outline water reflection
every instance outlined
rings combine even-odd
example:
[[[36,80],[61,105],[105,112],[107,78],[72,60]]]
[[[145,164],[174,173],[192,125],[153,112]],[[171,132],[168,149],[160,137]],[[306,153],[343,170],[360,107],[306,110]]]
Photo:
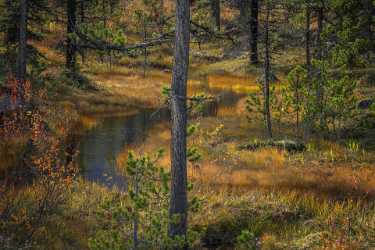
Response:
[[[128,145],[134,145],[141,144],[146,138],[148,130],[156,123],[167,121],[170,117],[166,110],[162,109],[157,112],[153,110],[145,110],[134,115],[128,116],[119,116],[98,118],[98,125],[83,136],[80,143],[78,161],[81,168],[86,179],[103,184],[109,187],[116,186],[123,188],[125,184],[123,177],[119,173],[116,167],[115,160],[117,155]]]
[[[159,110],[144,110],[136,114],[125,116],[110,116],[97,118],[98,125],[83,135],[79,146],[80,152],[78,158],[78,162],[86,179],[92,181],[111,187],[115,185],[120,188],[125,188],[125,181],[117,169],[115,162],[116,156],[127,148],[133,149],[141,145],[148,137],[152,137],[154,132],[150,133],[155,126],[165,123],[164,127],[167,131],[170,115],[167,108],[163,108]],[[204,111],[204,115],[209,116],[214,116],[222,114],[228,114],[228,112],[220,112],[221,109],[225,111],[235,108],[240,98],[246,95],[246,92],[237,92],[232,89],[239,82],[238,78],[230,78],[223,79],[208,77],[201,80],[193,81],[189,81],[189,95],[205,92],[217,96],[216,100],[209,103]],[[245,82],[250,85],[248,81],[241,78],[242,84]],[[217,81],[217,84],[212,84],[213,79]]]

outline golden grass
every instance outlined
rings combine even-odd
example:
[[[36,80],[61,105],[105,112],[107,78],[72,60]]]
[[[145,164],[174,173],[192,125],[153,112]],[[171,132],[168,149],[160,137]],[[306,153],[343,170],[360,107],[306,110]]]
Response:
[[[325,199],[309,194],[302,194],[298,192],[282,192],[278,190],[266,191],[255,190],[243,193],[236,192],[232,188],[218,191],[214,189],[196,190],[197,194],[203,195],[207,201],[202,209],[202,214],[193,215],[190,222],[196,225],[206,225],[206,232],[203,239],[216,238],[229,249],[249,249],[239,246],[236,237],[241,234],[241,230],[247,230],[253,233],[258,239],[258,245],[263,249],[372,249],[373,243],[375,220],[375,210],[373,204],[360,201],[347,200],[343,201],[334,201]]]
[[[247,132],[253,135],[259,131],[239,124],[236,118],[227,118],[224,122],[225,128],[222,133],[220,143],[213,147],[201,144],[202,152],[204,152],[202,166],[194,177],[202,183],[209,183],[216,186],[225,185],[233,187],[238,186],[243,187],[247,190],[256,188],[264,189],[291,190],[334,198],[345,198],[350,197],[358,199],[369,199],[375,197],[375,170],[373,162],[374,158],[372,153],[361,150],[357,152],[352,152],[344,146],[335,143],[323,141],[319,142],[320,148],[315,151],[308,151],[303,153],[291,155],[283,151],[268,148],[255,151],[239,151],[237,147],[242,143],[243,137]],[[238,134],[233,141],[226,142],[226,136]],[[209,123],[213,127],[218,125],[209,118]],[[213,173],[219,173],[220,179]],[[208,125],[201,121],[201,126]],[[194,140],[199,143],[203,141]]]
[[[234,121],[235,117],[231,118],[225,117],[228,120],[216,119],[226,125],[231,123],[232,127],[226,126],[218,139],[219,143],[211,147],[208,143],[209,139],[200,134],[192,137],[190,143],[198,146],[203,156],[203,160],[197,164],[189,164],[188,171],[189,178],[199,185],[206,185],[214,187],[226,187],[239,188],[247,191],[256,189],[292,191],[335,199],[370,199],[375,197],[375,173],[372,154],[368,154],[361,151],[354,153],[349,151],[343,146],[330,142],[320,142],[321,147],[318,151],[301,153],[293,155],[273,148],[267,148],[256,151],[237,150],[242,140],[231,140],[227,142],[226,135],[238,134],[241,139],[248,132],[254,132]],[[170,163],[170,154],[169,150],[170,134],[167,124],[160,124],[149,131],[149,136],[142,145],[130,146],[130,149],[136,149],[138,153],[147,152],[154,152],[161,147],[167,151],[159,164],[169,169]],[[213,118],[200,119],[201,129],[209,131],[213,130],[217,125]],[[129,146],[118,158],[124,167]],[[360,159],[360,162],[352,159]],[[235,129],[236,133],[232,133]]]
[[[249,93],[257,91],[259,91],[259,88],[257,84],[256,86],[256,79],[257,79],[256,75],[250,75],[241,77],[241,76],[230,75],[228,74],[224,74],[220,75],[209,75],[207,78],[208,84],[211,89],[227,90],[232,91],[238,93]]]
[[[49,59],[47,60],[56,64],[61,64],[65,63],[65,57],[63,53],[60,53],[55,50],[51,49],[50,44],[41,43],[37,42],[30,42],[31,45],[37,48],[39,52],[40,52],[47,58]]]
[[[232,170],[228,170],[225,166],[205,163],[198,169],[195,169],[191,175],[193,179],[203,185],[235,187],[245,188],[245,190],[258,189],[293,191],[297,191],[303,193],[310,193],[327,197],[340,199],[343,198],[368,199],[375,197],[375,172],[371,169],[351,170],[344,166],[339,167],[333,170],[321,170],[311,169],[309,170],[283,166],[278,168],[274,166],[262,168],[258,166],[272,164],[272,156],[267,155],[264,161],[257,165],[257,169],[247,168],[243,168]]]
[[[201,74],[201,75],[226,73],[233,73],[239,75],[243,75],[247,74],[247,70],[245,66],[247,65],[248,59],[245,57],[241,57],[239,58],[224,60],[210,64],[200,65],[202,64],[192,65],[193,72],[195,70]]]

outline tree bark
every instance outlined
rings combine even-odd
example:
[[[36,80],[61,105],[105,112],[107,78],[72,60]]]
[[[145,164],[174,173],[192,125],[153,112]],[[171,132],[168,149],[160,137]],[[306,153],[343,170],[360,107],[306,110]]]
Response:
[[[159,29],[161,34],[163,34],[164,33],[165,19],[164,4],[164,0],[160,0],[160,10],[159,25]]]
[[[310,28],[311,20],[311,9],[310,0],[306,0],[306,25],[305,30],[306,28],[305,39],[306,60],[307,78],[307,99],[305,104],[307,109],[306,116],[305,114],[304,129],[304,141],[308,141],[310,137],[312,124],[312,115],[310,109],[309,111],[310,102],[311,104],[310,98],[312,86],[311,71],[311,49],[310,51],[311,43],[311,32]]]
[[[4,43],[7,47],[12,44],[16,42],[17,38],[15,37],[16,29],[14,29],[14,22],[13,24],[11,18],[13,11],[12,0],[5,0],[5,8],[7,16],[7,20],[6,30],[4,36]]]
[[[267,2],[266,18],[265,29],[265,63],[264,70],[265,68],[264,91],[263,89],[264,95],[264,108],[265,120],[266,124],[267,136],[272,139],[272,123],[271,119],[270,102],[270,53],[269,29],[269,26],[271,10],[271,5],[269,0]]]
[[[147,68],[148,54],[147,47],[145,47],[143,52],[144,56],[143,67],[143,77],[145,78],[146,76]],[[146,18],[147,17],[143,16],[143,42],[146,43],[147,39],[147,23]]]
[[[248,23],[250,7],[250,0],[237,0],[237,5],[240,11],[240,18],[239,16],[240,27],[243,31],[247,31],[249,23]]]
[[[75,39],[71,36],[73,36],[76,29],[76,13],[77,5],[76,0],[67,0],[67,32],[67,40],[66,61],[66,67],[70,76],[70,77],[74,77],[76,74],[76,54],[77,50],[76,43]]]
[[[187,229],[187,209],[188,205],[187,198],[187,168],[186,155],[187,115],[187,83],[189,60],[190,26],[190,0],[176,0],[176,27],[174,53],[174,61],[171,94],[171,132],[172,136],[171,147],[171,187],[170,210],[170,216],[171,220],[169,230],[170,237],[180,236],[185,237]]]
[[[80,23],[81,25],[85,23],[86,18],[85,11],[86,6],[85,5],[85,0],[81,0],[80,5]],[[85,64],[86,58],[86,52],[84,48],[80,48],[80,51],[82,64]]]
[[[322,59],[323,52],[322,39],[323,26],[324,12],[324,8],[323,6],[319,6],[317,15],[318,14],[317,18],[318,22],[317,37],[317,59],[320,60]]]
[[[366,9],[365,13],[367,17],[366,24],[366,29],[365,34],[370,44],[370,46],[366,54],[366,58],[369,64],[373,63],[372,62],[371,57],[371,52],[375,49],[373,43],[374,45],[373,33],[372,28],[374,21],[374,14],[375,16],[374,9],[374,5],[372,0],[365,0],[365,4],[364,4]]]
[[[311,77],[311,37],[310,22],[311,24],[311,9],[309,1],[307,1],[306,10],[306,41],[305,45],[306,53],[306,65],[309,75],[310,73],[309,77]],[[312,81],[309,81],[309,85],[310,83]],[[311,87],[310,85],[309,87]]]
[[[322,35],[323,29],[324,13],[324,9],[323,2],[322,4],[318,9],[318,20],[317,41],[317,60],[321,61],[323,58],[323,50]],[[321,75],[320,69],[317,73],[318,79],[318,83],[316,96],[317,98],[317,105],[319,112],[320,127],[322,128],[324,126],[323,115],[323,108],[324,90],[324,86],[322,86]]]
[[[250,43],[250,63],[254,65],[258,63],[258,25],[259,5],[259,1],[257,0],[252,0],[251,4],[250,21],[250,33],[249,37]]]
[[[214,26],[217,31],[220,31],[221,27],[221,11],[220,0],[211,0],[212,17]]]
[[[27,62],[27,21],[27,17],[28,1],[26,0],[21,0],[20,5],[20,14],[19,35],[19,41],[18,62],[18,66],[17,79],[19,82],[21,88],[19,89],[23,89],[23,86],[26,80]]]

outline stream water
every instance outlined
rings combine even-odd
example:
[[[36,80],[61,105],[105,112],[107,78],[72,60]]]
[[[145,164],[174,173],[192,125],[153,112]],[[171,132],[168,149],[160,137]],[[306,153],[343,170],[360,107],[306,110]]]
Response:
[[[147,138],[153,136],[150,132],[154,126],[164,123],[167,130],[170,116],[168,109],[164,108],[159,110],[143,110],[135,114],[124,116],[114,116],[96,117],[98,125],[85,133],[80,140],[79,149],[78,162],[84,177],[88,180],[110,187],[117,186],[119,189],[125,187],[125,181],[119,172],[116,166],[116,156],[128,148],[141,146]],[[204,113],[207,116],[216,116],[220,113],[220,109],[227,109],[236,106],[240,98],[246,95],[245,93],[236,91],[231,88],[229,83],[234,79],[228,77],[228,83],[222,86],[210,84],[210,80],[207,78],[199,84],[189,85],[189,93],[205,92],[217,96],[217,102],[209,104]],[[165,145],[166,149],[170,145]]]

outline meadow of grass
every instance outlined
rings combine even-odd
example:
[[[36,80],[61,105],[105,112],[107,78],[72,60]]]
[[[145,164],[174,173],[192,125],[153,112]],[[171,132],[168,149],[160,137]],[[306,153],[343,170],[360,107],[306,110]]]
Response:
[[[375,206],[374,202],[375,190],[373,156],[364,152],[354,152],[345,147],[328,143],[324,148],[295,155],[272,149],[264,149],[254,152],[240,151],[222,138],[215,141],[215,147],[201,144],[200,148],[220,153],[221,157],[204,154],[199,166],[189,166],[189,175],[194,187],[189,195],[198,197],[202,204],[199,211],[190,215],[190,226],[201,232],[200,241],[195,244],[195,249],[213,248],[224,249],[373,249],[375,245]],[[116,215],[115,209],[111,217],[97,217],[103,207],[108,201],[124,203],[127,195],[115,188],[111,189],[79,179],[64,194],[64,201],[55,209],[53,214],[45,217],[36,231],[35,236],[39,246],[47,246],[51,249],[71,248],[78,249],[88,249],[89,239],[95,238],[95,232],[102,228],[109,228]],[[33,210],[33,199],[37,199],[44,193],[37,183],[18,195],[13,194],[19,215]],[[155,140],[161,144],[170,137],[167,132],[161,132]],[[118,157],[118,165],[123,166],[126,159],[125,153]],[[160,164],[168,168],[168,152],[166,158],[161,160]],[[333,160],[331,150],[338,154]],[[141,149],[146,150],[147,146]]]
[[[202,160],[197,164],[189,164],[189,177],[194,185],[193,194],[203,200],[203,206],[199,213],[192,215],[191,219],[192,227],[203,228],[201,247],[215,247],[221,249],[373,249],[375,245],[374,221],[375,217],[375,169],[373,152],[360,146],[360,142],[339,143],[321,139],[313,140],[304,152],[292,153],[272,148],[265,148],[254,151],[240,150],[239,145],[257,138],[262,138],[264,132],[260,124],[249,124],[245,117],[240,118],[234,110],[224,116],[203,118],[198,121],[200,125],[197,132],[190,140],[190,146],[197,146],[202,154]],[[142,146],[134,147],[141,152],[152,152],[159,148],[169,144],[170,136],[167,125],[158,125]],[[165,157],[161,159],[161,165],[169,166],[169,151],[166,147]],[[126,161],[126,151],[117,158],[119,166],[123,166]]]

